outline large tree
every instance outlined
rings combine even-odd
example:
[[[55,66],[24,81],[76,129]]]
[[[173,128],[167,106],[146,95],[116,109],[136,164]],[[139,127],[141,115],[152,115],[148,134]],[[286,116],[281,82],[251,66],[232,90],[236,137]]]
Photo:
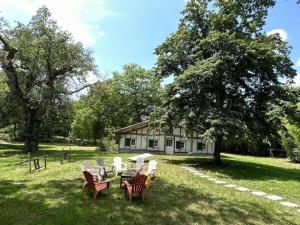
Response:
[[[61,95],[68,95],[86,86],[85,79],[88,73],[95,70],[94,62],[90,52],[84,48],[82,44],[74,41],[71,34],[60,29],[55,20],[51,19],[51,15],[49,11],[45,6],[37,10],[37,14],[26,24],[18,23],[17,26],[0,31],[0,45],[1,66],[7,77],[7,82],[10,92],[24,112],[24,127],[25,151],[38,151],[38,138],[42,122],[47,120],[49,114]]]
[[[158,60],[156,66],[156,74],[160,77],[174,76],[174,81],[167,89],[167,99],[164,108],[165,116],[161,117],[166,121],[172,121],[188,129],[199,128],[206,131],[203,135],[203,139],[215,141],[214,159],[217,164],[221,163],[220,153],[224,140],[245,139],[253,134],[259,136],[266,137],[265,132],[272,136],[276,126],[268,126],[275,121],[280,123],[274,117],[275,113],[268,113],[277,106],[281,108],[276,112],[293,111],[295,105],[289,101],[294,99],[285,90],[285,84],[291,81],[296,74],[289,56],[290,51],[286,42],[281,39],[279,35],[267,36],[263,29],[268,10],[276,2],[272,0],[190,0],[185,9],[177,31],[167,38],[165,42],[156,49]]]

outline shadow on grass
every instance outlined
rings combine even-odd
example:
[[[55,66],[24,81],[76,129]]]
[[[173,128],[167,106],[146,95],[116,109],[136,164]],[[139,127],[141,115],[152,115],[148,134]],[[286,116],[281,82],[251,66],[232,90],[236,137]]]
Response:
[[[165,159],[165,162],[170,164],[183,165],[189,164],[196,168],[200,168],[203,170],[208,170],[213,172],[217,172],[225,176],[233,179],[254,180],[262,180],[275,179],[284,181],[291,180],[300,181],[300,170],[295,168],[285,168],[264,164],[231,159],[231,158],[226,156],[222,157],[222,166],[216,166],[212,159],[206,158],[196,158],[174,159]]]
[[[183,185],[170,183],[163,179],[157,179],[152,188],[146,191],[144,203],[139,199],[135,199],[131,205],[124,197],[123,191],[118,188],[118,180],[115,180],[112,185],[112,189],[110,194],[103,193],[97,200],[93,200],[90,195],[84,195],[81,189],[82,179],[75,178],[70,180],[51,180],[42,184],[34,185],[24,191],[25,186],[20,187],[16,186],[10,192],[5,192],[6,188],[0,189],[0,212],[0,221],[7,225],[12,224],[28,224],[32,225],[37,224],[116,224],[137,224],[139,225],[148,224],[231,224],[237,222],[247,224],[253,224],[258,221],[267,224],[294,224],[294,222],[284,216],[277,217],[275,212],[270,211],[267,207],[248,201],[243,204],[232,202],[221,197],[217,198],[208,194],[203,194]],[[15,186],[15,183],[9,180],[0,180],[0,187],[8,187]],[[16,193],[18,189],[24,192],[18,193],[8,198],[6,195]]]

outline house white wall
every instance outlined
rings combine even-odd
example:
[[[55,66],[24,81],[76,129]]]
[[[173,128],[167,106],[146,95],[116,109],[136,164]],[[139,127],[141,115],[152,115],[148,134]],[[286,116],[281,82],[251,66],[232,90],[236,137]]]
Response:
[[[137,130],[126,133],[120,134],[119,146],[119,150],[128,152],[133,151],[139,151],[143,152],[144,151],[164,153],[174,154],[179,153],[191,153],[189,152],[198,153],[204,153],[213,154],[214,150],[214,143],[203,143],[203,149],[198,151],[198,142],[203,142],[199,137],[199,133],[194,130],[193,135],[190,134],[186,135],[183,129],[175,128],[172,130],[172,134],[166,134],[161,131],[157,130],[153,130],[152,128],[142,128]],[[184,149],[176,149],[176,142],[184,142]],[[157,146],[153,147],[149,147],[149,140],[158,141]],[[166,147],[166,141],[168,139],[172,140],[173,147]],[[130,146],[127,146],[125,142],[126,139],[130,139]],[[166,149],[167,148],[170,150],[166,151]]]

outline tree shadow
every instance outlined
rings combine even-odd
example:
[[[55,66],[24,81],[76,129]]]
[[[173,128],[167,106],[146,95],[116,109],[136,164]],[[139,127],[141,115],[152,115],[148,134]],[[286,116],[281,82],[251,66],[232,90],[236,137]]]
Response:
[[[236,160],[229,157],[225,156],[222,161],[222,166],[216,166],[212,160],[207,158],[196,158],[174,159],[165,159],[165,162],[168,163],[178,165],[188,165],[192,166],[196,168],[200,168],[205,171],[217,172],[223,176],[238,180],[240,179],[247,180],[252,180],[256,181],[261,180],[271,180],[275,179],[283,181],[292,180],[296,181],[300,181],[300,169],[294,168],[282,168],[282,167],[259,163]]]
[[[25,186],[13,188],[10,192],[5,192],[5,188],[0,190],[2,195],[7,196],[0,199],[0,220],[6,224],[31,224],[29,225],[39,224],[130,224],[230,224],[237,222],[248,224],[254,224],[258,221],[268,224],[297,224],[291,219],[291,215],[282,215],[278,217],[275,212],[270,211],[267,207],[250,201],[240,202],[233,202],[220,196],[217,197],[188,187],[184,184],[169,182],[161,178],[157,179],[152,187],[146,191],[145,198],[145,203],[136,197],[131,205],[124,197],[123,190],[119,189],[118,180],[112,181],[112,189],[110,194],[103,193],[97,200],[93,200],[91,196],[83,194],[81,187],[83,179],[77,178],[66,180],[51,180],[41,184],[32,185],[25,190]],[[0,180],[0,187],[7,187],[16,184],[9,180]],[[19,190],[24,191],[21,193],[14,193]],[[239,222],[231,220],[239,218]]]

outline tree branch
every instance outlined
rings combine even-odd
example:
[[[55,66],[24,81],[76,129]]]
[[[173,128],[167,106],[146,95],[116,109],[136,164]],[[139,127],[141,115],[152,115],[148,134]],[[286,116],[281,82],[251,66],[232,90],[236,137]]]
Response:
[[[54,72],[54,76],[56,77],[60,75],[63,75],[69,72],[72,72],[74,68],[72,65],[66,65],[68,66],[64,66],[60,69],[55,69]]]
[[[73,91],[67,91],[61,92],[61,94],[70,95],[72,95],[81,91],[86,88],[90,87],[96,84],[97,82],[91,84],[87,84],[81,87],[80,88]]]
[[[2,63],[2,67],[7,76],[8,80],[7,83],[9,87],[11,92],[13,92],[23,103],[25,99],[24,97],[24,94],[20,87],[19,83],[16,69],[13,64],[13,62],[12,62],[14,58],[16,53],[17,53],[18,49],[10,45],[2,35],[0,33],[0,40],[2,43],[4,47],[4,49],[7,53]]]
[[[3,44],[4,45],[4,49],[7,53],[6,57],[4,58],[9,61],[13,59],[15,55],[15,54],[18,50],[18,49],[10,45],[0,33],[0,40]]]

